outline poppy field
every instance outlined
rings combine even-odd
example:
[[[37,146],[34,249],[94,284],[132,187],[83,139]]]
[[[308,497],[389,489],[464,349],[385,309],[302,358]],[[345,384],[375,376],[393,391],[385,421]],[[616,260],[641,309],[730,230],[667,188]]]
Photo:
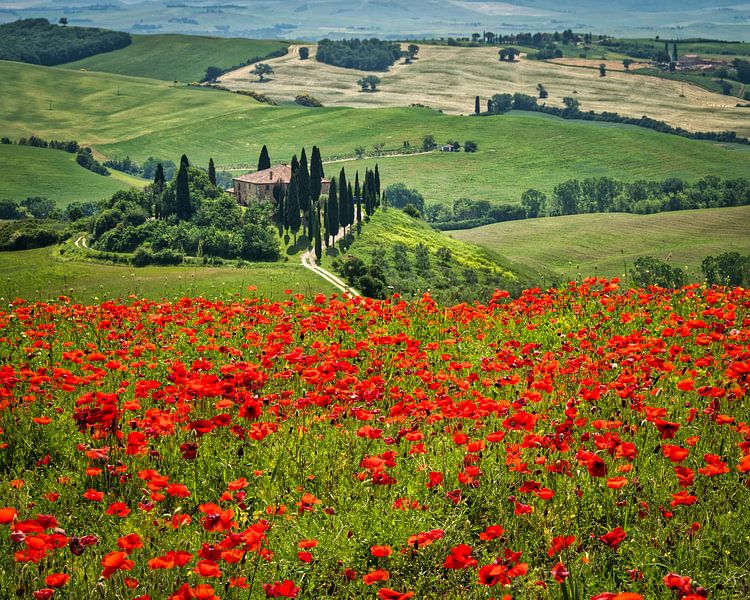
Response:
[[[0,309],[0,598],[158,600],[277,598],[659,600],[737,599],[750,597],[750,291],[740,289],[622,290],[616,281],[590,279],[558,290],[527,290],[516,300],[499,291],[484,305],[439,306],[428,296],[417,302],[292,295],[277,303],[258,297],[216,301],[186,297],[174,302],[131,299],[86,306],[64,297],[48,303],[17,300]]]

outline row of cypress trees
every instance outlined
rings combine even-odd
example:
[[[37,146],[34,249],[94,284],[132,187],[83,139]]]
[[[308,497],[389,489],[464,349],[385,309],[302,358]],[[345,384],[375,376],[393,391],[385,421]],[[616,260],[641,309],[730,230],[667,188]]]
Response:
[[[376,165],[374,170],[366,170],[364,179],[361,184],[358,170],[355,175],[354,186],[347,178],[345,167],[340,170],[338,178],[332,178],[328,194],[322,196],[322,180],[325,174],[319,148],[314,146],[308,163],[306,149],[302,148],[299,160],[295,154],[291,162],[292,177],[285,193],[280,182],[275,183],[272,194],[276,203],[275,219],[281,231],[291,232],[296,246],[297,235],[301,229],[312,243],[318,260],[322,257],[323,243],[328,248],[333,246],[341,229],[346,233],[347,226],[350,234],[355,224],[360,231],[364,213],[368,217],[375,212],[380,203],[381,194],[379,169]],[[267,147],[263,146],[258,163],[258,170],[268,169],[271,165]]]

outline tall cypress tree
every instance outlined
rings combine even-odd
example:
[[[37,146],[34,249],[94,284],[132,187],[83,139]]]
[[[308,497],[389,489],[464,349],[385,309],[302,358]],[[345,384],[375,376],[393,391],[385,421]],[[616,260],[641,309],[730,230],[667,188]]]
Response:
[[[311,211],[311,214],[315,214],[313,227],[314,229],[314,249],[316,257],[316,262],[319,264],[322,257],[322,245],[320,221],[321,216],[320,213],[320,206],[316,202],[314,211]]]
[[[379,198],[381,193],[380,177],[379,172],[378,164],[376,163],[374,171],[374,194],[376,198]]]
[[[216,174],[214,162],[212,158],[209,159],[208,172],[208,176],[209,180],[212,185],[216,186]]]
[[[275,216],[279,229],[279,235],[281,235],[284,228],[288,229],[288,225],[286,221],[286,217],[284,205],[284,194],[283,185],[280,180],[277,180],[273,187],[272,194],[276,203]]]
[[[293,177],[297,172],[300,166],[299,161],[296,154],[292,157],[291,166],[291,171]]]
[[[154,186],[158,187],[159,192],[163,191],[165,184],[165,177],[163,167],[161,163],[158,163],[155,171],[154,182]]]
[[[354,224],[355,212],[355,207],[354,196],[351,181],[348,184],[348,196],[347,211],[348,209],[347,218],[347,224],[349,227],[351,232],[352,225]]]
[[[310,219],[311,209],[312,211],[310,181],[310,174],[308,168],[308,162],[304,147],[301,153],[300,166],[297,174],[298,178],[298,187],[300,207],[305,217],[305,224],[304,229],[307,230],[307,224]],[[312,231],[310,231],[310,239],[312,236]]]
[[[326,248],[330,248],[329,216],[328,211],[329,203],[327,199],[323,207],[322,223],[321,223],[323,230]]]
[[[339,228],[339,213],[337,187],[337,183],[334,178],[331,182],[327,205],[328,229],[328,233],[332,239],[331,246]]]
[[[357,229],[358,235],[361,231],[362,211],[362,199],[360,186],[359,179],[359,174],[357,170],[355,177],[355,188],[354,192],[356,201],[356,213]]]
[[[175,209],[176,215],[179,220],[189,220],[192,214],[192,209],[190,197],[188,178],[188,163],[187,158],[183,155],[176,179],[175,188]]]
[[[269,169],[271,167],[271,163],[267,147],[266,145],[263,145],[259,158],[258,163],[258,171]]]
[[[324,177],[324,172],[320,152],[317,146],[313,146],[309,167],[310,181],[310,194],[312,202],[318,202],[322,191],[322,186],[321,181]]]
[[[345,228],[348,224],[348,188],[346,178],[345,170],[343,167],[340,171],[338,183],[339,195],[338,203],[339,207],[339,213],[338,222],[340,226]]]
[[[297,178],[295,173],[291,179],[287,190],[287,194],[285,202],[285,210],[287,217],[288,226],[294,236],[294,243],[296,246],[297,238],[297,234],[300,230],[301,222],[299,202]]]
[[[480,114],[481,110],[480,105],[480,97],[477,95],[475,98],[475,114]]]

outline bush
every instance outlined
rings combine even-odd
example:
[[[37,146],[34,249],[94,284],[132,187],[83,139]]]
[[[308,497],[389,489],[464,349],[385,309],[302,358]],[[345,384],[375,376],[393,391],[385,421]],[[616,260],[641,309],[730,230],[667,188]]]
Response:
[[[679,288],[685,285],[685,273],[678,267],[674,267],[663,261],[650,256],[644,256],[635,260],[634,264],[634,268],[631,273],[634,282],[641,287],[656,286],[664,288]]]
[[[464,144],[464,151],[468,153],[472,153],[477,151],[478,147],[476,142],[475,141],[467,140]]]
[[[295,103],[302,106],[311,107],[323,107],[322,103],[314,97],[308,94],[300,94],[295,97]]]
[[[307,47],[300,47],[299,50],[299,54],[300,60],[307,60],[309,57],[310,49]]]
[[[44,247],[58,243],[61,237],[59,233],[34,221],[18,221],[0,224],[0,251],[6,251],[25,250]]]
[[[409,203],[403,208],[403,212],[413,218],[417,219],[421,218],[421,213],[413,204]]]
[[[105,176],[109,176],[109,171],[100,163],[94,158],[90,148],[82,148],[78,153],[76,157],[76,161],[78,164],[86,169],[98,174]]]

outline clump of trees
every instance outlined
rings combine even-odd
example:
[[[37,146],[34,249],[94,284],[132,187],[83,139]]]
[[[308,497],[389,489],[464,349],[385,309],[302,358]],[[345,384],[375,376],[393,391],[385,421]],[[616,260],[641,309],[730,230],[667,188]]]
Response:
[[[223,192],[212,180],[216,178],[215,170],[209,167],[208,172],[190,165],[189,160],[183,155],[174,180],[167,183],[163,167],[157,163],[153,183],[143,190],[135,189],[117,192],[103,204],[101,211],[90,219],[91,245],[94,249],[108,253],[129,253],[134,265],[155,264],[174,264],[182,261],[185,256],[202,258],[206,261],[216,258],[267,261],[278,260],[280,253],[278,240],[271,227],[271,209],[260,205],[255,205],[243,210],[232,197]]]
[[[85,58],[90,56],[123,48],[133,43],[131,36],[126,33],[86,27],[69,27],[50,24],[46,19],[26,19],[0,25],[0,59],[50,66],[61,64]]]
[[[319,42],[315,58],[320,62],[336,66],[367,71],[385,71],[399,60],[402,55],[400,44],[396,42],[385,41],[374,38],[370,39],[329,40],[325,39]],[[418,46],[416,52],[412,52],[414,57],[418,51]]]
[[[357,83],[361,86],[361,91],[366,92],[373,92],[377,91],[377,86],[381,83],[381,79],[378,77],[373,75],[369,75],[359,79]]]
[[[300,94],[295,97],[295,103],[302,106],[311,107],[323,107],[322,103],[317,99],[309,94]]]
[[[79,150],[76,156],[76,161],[78,164],[86,169],[103,176],[110,176],[109,172],[106,167],[97,161],[93,156],[92,149],[86,147]]]
[[[251,72],[258,77],[260,82],[266,81],[266,77],[274,73],[274,71],[272,67],[266,63],[258,63]]]

